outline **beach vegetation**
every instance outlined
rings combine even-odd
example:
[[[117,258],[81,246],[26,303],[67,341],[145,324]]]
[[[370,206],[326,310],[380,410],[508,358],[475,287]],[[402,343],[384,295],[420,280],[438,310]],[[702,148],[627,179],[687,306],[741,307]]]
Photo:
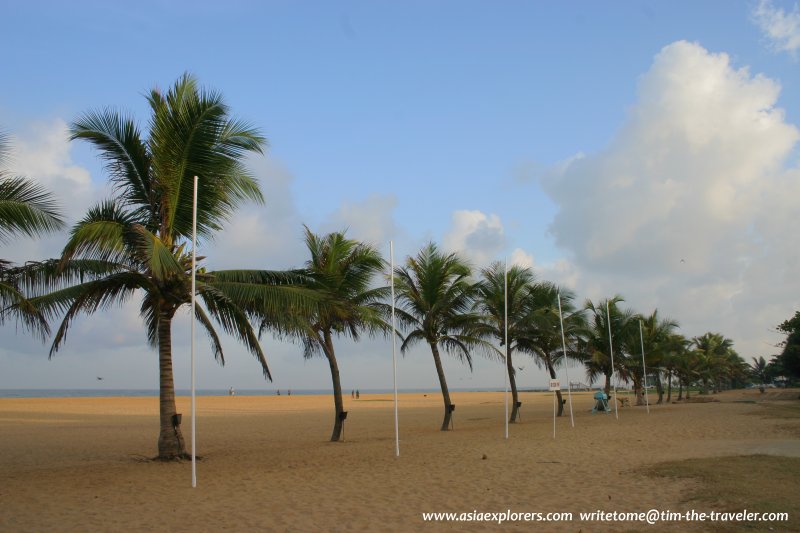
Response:
[[[520,335],[519,346],[521,351],[532,356],[538,367],[545,369],[552,380],[557,378],[556,369],[569,363],[564,357],[582,360],[581,347],[588,335],[585,309],[574,306],[574,293],[549,282],[535,282],[531,288],[529,310]],[[564,405],[561,390],[557,390],[557,415],[562,417]],[[563,316],[563,340],[561,318]]]
[[[795,380],[800,379],[800,311],[796,311],[793,317],[780,324],[777,329],[781,333],[786,335],[786,339],[777,345],[783,349],[780,354],[775,358],[775,368],[773,372],[776,376],[781,376],[791,378]]]
[[[196,234],[201,241],[209,241],[243,202],[264,202],[259,185],[243,165],[247,154],[261,154],[266,141],[259,131],[231,115],[221,93],[200,88],[195,78],[185,73],[165,92],[155,88],[147,94],[150,112],[147,132],[142,130],[131,116],[109,108],[87,112],[70,126],[71,139],[88,142],[100,153],[113,188],[113,196],[92,207],[73,227],[59,260],[43,263],[37,278],[47,293],[33,299],[47,319],[62,319],[53,338],[50,357],[63,346],[71,325],[80,314],[91,314],[126,302],[136,294],[141,295],[139,313],[146,326],[148,344],[158,352],[160,424],[157,458],[168,460],[187,456],[175,400],[172,359],[172,324],[177,312],[191,303],[194,176],[198,176]],[[257,360],[266,379],[272,379],[266,358],[245,310],[278,313],[288,305],[301,305],[304,293],[293,288],[290,273],[243,270],[207,271],[201,258],[196,273],[197,306],[193,318],[207,334],[215,359],[224,365],[223,347],[215,325],[241,342]]]
[[[473,308],[478,295],[477,288],[470,278],[472,272],[469,264],[455,253],[442,253],[434,243],[428,243],[415,256],[406,258],[405,265],[394,268],[397,305],[396,317],[406,332],[400,351],[404,353],[421,341],[429,345],[432,354],[444,402],[444,415],[441,427],[442,432],[450,429],[454,406],[451,401],[441,360],[440,349],[472,368],[472,350],[478,349],[487,354],[497,354],[496,348],[482,338],[481,327],[484,319]]]
[[[0,132],[0,243],[7,244],[15,238],[32,238],[61,229],[65,224],[54,196],[33,180],[29,178],[13,175],[5,169],[10,153],[10,144],[8,135]],[[49,326],[46,319],[26,295],[29,265],[17,265],[5,259],[0,259],[0,326],[8,319],[13,318],[20,324],[44,339],[49,332]]]
[[[674,352],[673,337],[675,331],[679,326],[677,321],[667,318],[660,318],[657,309],[648,316],[636,316],[634,327],[630,328],[628,337],[624,340],[621,352],[627,354],[622,360],[623,378],[629,378],[632,383],[637,405],[644,405],[644,387],[645,369],[650,377],[652,385],[654,376],[660,401],[663,394],[660,377],[662,365],[667,357]],[[641,333],[638,327],[641,322]]]
[[[372,285],[375,277],[386,269],[386,265],[377,249],[370,245],[346,237],[344,232],[335,232],[320,236],[305,227],[305,243],[310,256],[303,268],[291,272],[297,277],[299,286],[315,294],[318,299],[313,305],[297,308],[287,308],[285,312],[276,317],[269,315],[261,319],[260,331],[271,330],[280,335],[299,341],[303,347],[303,354],[307,358],[322,354],[328,362],[331,374],[335,412],[333,431],[330,440],[335,442],[341,440],[344,421],[344,409],[340,374],[333,341],[334,337],[347,337],[357,342],[364,331],[370,335],[385,333],[391,329],[385,320],[385,315],[390,309],[386,302],[389,298],[389,287]]]
[[[535,278],[531,269],[514,265],[506,271],[505,266],[499,262],[495,262],[481,270],[481,277],[477,284],[476,310],[483,319],[482,326],[483,334],[495,340],[500,347],[505,347],[507,342],[507,349],[502,350],[512,396],[512,407],[509,422],[514,424],[517,420],[520,403],[516,380],[516,371],[513,362],[513,352],[518,349],[519,338],[525,321],[531,309],[531,290]],[[506,313],[508,318],[508,323],[506,332]]]
[[[584,307],[588,314],[588,327],[587,334],[580,347],[581,356],[585,366],[587,379],[592,382],[599,378],[604,376],[604,384],[603,389],[606,395],[610,394],[611,390],[613,374],[617,367],[623,368],[623,360],[626,355],[622,350],[624,346],[623,341],[630,338],[638,327],[636,320],[637,316],[632,310],[619,308],[619,303],[625,301],[618,295],[609,299],[600,301],[596,304],[590,300],[586,301]],[[613,367],[612,364],[612,346],[613,348]]]

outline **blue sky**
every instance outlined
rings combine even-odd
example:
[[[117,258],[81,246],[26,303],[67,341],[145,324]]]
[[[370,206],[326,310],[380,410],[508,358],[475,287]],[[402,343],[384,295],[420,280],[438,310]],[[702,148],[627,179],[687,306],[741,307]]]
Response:
[[[145,92],[154,86],[167,87],[185,70],[194,73],[203,85],[222,91],[234,114],[260,127],[271,143],[268,156],[251,162],[269,197],[266,208],[248,207],[236,216],[226,234],[205,247],[211,267],[284,267],[302,262],[301,222],[320,232],[349,226],[351,235],[383,246],[394,238],[399,260],[430,239],[467,255],[478,267],[505,256],[577,291],[579,301],[620,293],[636,311],[658,310],[678,320],[689,337],[712,329],[733,337],[743,357],[768,355],[779,338],[771,329],[798,309],[798,236],[789,229],[798,211],[787,199],[798,190],[800,103],[800,10],[790,1],[732,2],[226,2],[3,2],[0,38],[6,53],[0,90],[0,129],[14,135],[18,151],[10,169],[41,180],[62,196],[71,221],[108,192],[97,156],[85,146],[64,141],[64,126],[85,111],[110,106],[127,110],[146,123]],[[0,387],[92,387],[95,374],[106,375],[110,387],[155,387],[155,354],[149,353],[134,311],[122,308],[117,315],[87,318],[53,361],[46,361],[46,349],[5,326],[2,331]],[[302,361],[299,347],[265,341],[278,388],[324,388],[330,382],[324,360]],[[345,387],[388,387],[384,341],[374,340],[340,349]],[[203,363],[205,387],[265,387],[256,364],[231,341],[226,369]],[[492,386],[503,378],[500,365],[479,360],[472,374],[452,361],[447,364],[455,386]],[[401,387],[437,386],[429,353],[410,353],[401,365]],[[19,261],[52,255],[64,242],[63,235],[5,248],[2,255]],[[523,385],[539,386],[543,374],[523,372]],[[182,359],[175,355],[180,387]],[[119,328],[109,339],[109,324]]]

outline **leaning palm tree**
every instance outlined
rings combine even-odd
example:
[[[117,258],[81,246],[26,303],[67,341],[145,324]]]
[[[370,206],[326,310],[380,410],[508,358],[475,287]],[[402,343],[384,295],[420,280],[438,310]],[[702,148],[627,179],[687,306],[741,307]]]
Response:
[[[53,196],[36,183],[26,178],[8,174],[3,168],[8,158],[9,148],[8,137],[0,132],[0,243],[5,244],[17,236],[33,237],[62,228],[64,224]],[[26,266],[18,266],[7,260],[0,259],[0,326],[10,316],[14,316],[23,325],[44,338],[50,330],[43,316],[23,293],[23,286],[26,270]]]
[[[526,317],[520,328],[519,339],[519,350],[532,356],[539,367],[545,369],[551,379],[557,379],[556,368],[568,362],[564,359],[564,343],[567,349],[567,357],[580,359],[580,355],[577,351],[578,342],[586,338],[586,322],[583,309],[576,309],[573,303],[574,295],[569,291],[548,282],[539,282],[532,285]],[[564,403],[561,391],[557,389],[558,416],[562,416]],[[559,314],[559,297],[563,319],[564,339],[562,344],[561,318]]]
[[[336,232],[321,236],[314,234],[305,226],[305,242],[311,257],[302,269],[293,271],[301,280],[299,285],[317,294],[319,301],[310,310],[290,309],[281,316],[267,316],[262,319],[261,330],[271,329],[278,334],[300,340],[304,349],[304,356],[308,358],[321,353],[329,363],[333,385],[335,416],[331,441],[335,442],[341,439],[344,412],[339,371],[333,341],[333,336],[346,336],[357,342],[363,331],[373,334],[387,331],[390,327],[383,318],[387,309],[385,302],[389,297],[389,287],[372,287],[372,282],[376,275],[384,271],[385,264],[380,254],[373,246],[346,238],[344,232]]]
[[[618,364],[622,369],[622,364],[625,354],[621,351],[623,340],[629,338],[632,334],[632,329],[635,323],[635,315],[630,309],[620,309],[617,304],[624,301],[619,295],[607,300],[603,300],[596,305],[588,299],[584,307],[589,313],[589,327],[586,338],[582,344],[581,351],[583,355],[588,377],[590,382],[601,376],[605,376],[604,393],[610,394],[612,375]],[[611,338],[609,343],[609,313],[611,320]],[[613,360],[616,366],[612,368],[611,344],[613,344]]]
[[[509,422],[516,423],[520,404],[515,377],[516,373],[512,360],[513,353],[516,349],[521,326],[526,316],[529,305],[531,286],[534,280],[533,272],[528,268],[513,266],[506,272],[505,267],[498,261],[481,271],[482,277],[476,286],[477,290],[476,310],[484,319],[483,330],[487,336],[494,337],[502,347],[506,342],[506,310],[508,315],[506,364],[513,404]]]
[[[674,329],[678,327],[678,322],[668,318],[659,318],[657,308],[650,316],[634,316],[633,324],[627,337],[623,339],[622,352],[630,355],[621,360],[623,371],[633,383],[633,387],[636,398],[636,405],[645,405],[644,396],[647,392],[643,389],[643,384],[646,370],[651,374],[655,373],[657,375],[662,363],[672,347],[671,342]],[[642,348],[644,353],[646,368],[643,368],[642,359]],[[659,390],[659,403],[662,393],[658,378]],[[641,321],[641,334],[639,328],[639,321]]]
[[[408,257],[404,266],[395,268],[396,297],[398,302],[397,319],[409,331],[400,347],[403,353],[419,342],[426,342],[431,350],[444,401],[444,415],[441,431],[448,431],[453,409],[440,356],[440,347],[472,368],[471,350],[477,348],[489,353],[492,347],[480,337],[481,316],[471,311],[477,294],[475,286],[470,280],[471,269],[467,263],[453,253],[445,254],[439,251],[435,244],[430,243],[419,251],[415,257]]]
[[[191,254],[186,245],[192,235],[194,175],[198,177],[197,236],[207,241],[245,200],[262,202],[262,195],[255,179],[243,167],[243,157],[249,153],[260,153],[265,141],[258,131],[238,120],[232,119],[220,93],[199,89],[194,78],[184,74],[166,94],[154,89],[148,96],[151,111],[149,135],[145,138],[133,119],[109,109],[88,113],[71,125],[71,139],[87,141],[99,150],[117,195],[100,203],[75,225],[59,261],[57,278],[42,276],[48,288],[60,287],[33,300],[50,319],[64,314],[51,346],[50,357],[64,344],[70,324],[81,313],[89,314],[121,303],[140,293],[140,315],[145,323],[149,344],[158,351],[160,388],[160,427],[157,458],[167,460],[187,455],[176,412],[172,362],[172,322],[177,312],[191,301]],[[224,365],[222,345],[211,319],[244,344],[259,362],[266,378],[271,379],[267,362],[244,309],[262,308],[275,313],[303,299],[293,290],[278,284],[291,282],[291,275],[265,271],[208,271],[198,268],[196,290],[199,300],[194,317],[210,338],[215,358]]]

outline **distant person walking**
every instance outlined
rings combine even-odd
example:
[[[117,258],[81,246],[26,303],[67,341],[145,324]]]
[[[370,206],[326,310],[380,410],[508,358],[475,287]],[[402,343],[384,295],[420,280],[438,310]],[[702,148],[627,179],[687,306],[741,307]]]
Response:
[[[356,390],[356,399],[359,399],[360,398],[360,394],[359,390]]]
[[[351,399],[354,398],[355,398],[355,390],[351,390]]]

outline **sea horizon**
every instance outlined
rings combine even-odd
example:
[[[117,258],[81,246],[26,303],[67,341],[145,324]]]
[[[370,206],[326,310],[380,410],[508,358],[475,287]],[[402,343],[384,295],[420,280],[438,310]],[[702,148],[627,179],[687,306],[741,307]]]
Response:
[[[26,388],[14,389],[0,389],[0,398],[87,398],[110,397],[158,397],[159,389],[120,389],[76,388],[66,389]],[[272,396],[287,395],[289,389],[234,389],[235,395],[244,396]],[[311,395],[328,395],[333,393],[332,389],[291,389],[291,394],[300,396]],[[230,389],[196,389],[196,396],[226,396],[230,394]],[[470,388],[451,388],[450,392],[502,392],[503,390],[496,387],[474,387]],[[401,394],[426,393],[441,393],[440,389],[434,388],[408,388],[397,390]],[[392,393],[393,389],[358,389],[360,394],[385,394]],[[176,389],[176,396],[191,396],[191,389]],[[518,392],[540,392],[547,390],[543,388],[525,388]],[[350,394],[350,389],[342,392],[346,396]]]

